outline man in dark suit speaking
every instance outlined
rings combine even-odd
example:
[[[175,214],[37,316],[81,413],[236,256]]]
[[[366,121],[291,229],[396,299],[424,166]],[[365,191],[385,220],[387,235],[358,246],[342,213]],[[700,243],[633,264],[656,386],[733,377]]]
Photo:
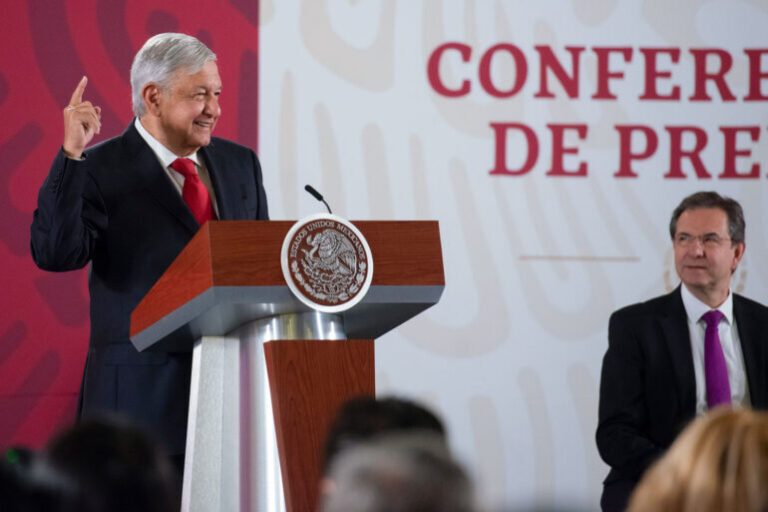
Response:
[[[64,141],[41,188],[31,230],[31,249],[35,263],[44,270],[67,271],[89,265],[91,334],[79,401],[79,416],[115,411],[149,427],[172,455],[184,454],[191,361],[190,354],[138,353],[129,341],[129,323],[132,310],[201,226],[210,219],[268,219],[267,203],[258,159],[251,149],[211,136],[220,114],[219,97],[222,87],[214,54],[202,42],[185,34],[166,34],[151,37],[136,55],[130,72],[135,117],[122,135],[85,149],[100,128],[100,108],[82,100],[88,79],[82,78],[64,111]]]
[[[632,490],[648,466],[663,453],[690,420],[719,405],[750,406],[763,409],[768,408],[768,307],[734,294],[730,288],[731,277],[743,257],[745,249],[745,223],[741,205],[714,192],[699,192],[685,198],[672,214],[670,225],[676,271],[683,283],[673,293],[615,311],[609,321],[609,344],[603,362],[600,389],[599,420],[596,436],[600,456],[612,467],[605,481],[601,504],[603,511],[624,511]]]

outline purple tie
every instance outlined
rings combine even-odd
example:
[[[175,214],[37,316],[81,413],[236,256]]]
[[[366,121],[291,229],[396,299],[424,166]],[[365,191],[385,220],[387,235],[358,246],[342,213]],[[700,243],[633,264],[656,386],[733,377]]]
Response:
[[[711,409],[721,404],[731,404],[731,396],[726,363],[721,344],[718,331],[718,326],[724,314],[717,310],[710,310],[701,317],[706,323],[704,356],[706,389],[708,409]]]

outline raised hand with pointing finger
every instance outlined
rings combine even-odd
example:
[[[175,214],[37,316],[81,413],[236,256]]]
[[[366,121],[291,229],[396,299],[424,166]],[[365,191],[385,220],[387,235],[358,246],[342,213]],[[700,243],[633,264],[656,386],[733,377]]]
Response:
[[[81,418],[111,412],[148,428],[177,463],[180,475],[185,458],[191,368],[191,353],[139,353],[130,342],[130,313],[207,220],[268,220],[267,200],[258,158],[251,148],[211,135],[221,114],[219,101],[222,85],[214,53],[201,41],[184,33],[163,33],[149,38],[136,55],[130,70],[131,102],[115,112],[116,118],[127,117],[130,103],[134,114],[122,133],[113,134],[94,144],[94,136],[101,131],[101,108],[92,104],[93,89],[87,94],[88,78],[81,78],[63,111],[64,136],[39,191],[30,231],[30,250],[36,265],[43,270],[61,272],[89,266],[90,339],[78,409]]]
[[[100,132],[101,124],[101,107],[92,105],[91,101],[83,101],[83,95],[88,79],[84,76],[78,84],[71,97],[69,104],[63,109],[64,129],[64,139],[62,147],[67,156],[71,158],[80,158],[85,148],[95,135]]]

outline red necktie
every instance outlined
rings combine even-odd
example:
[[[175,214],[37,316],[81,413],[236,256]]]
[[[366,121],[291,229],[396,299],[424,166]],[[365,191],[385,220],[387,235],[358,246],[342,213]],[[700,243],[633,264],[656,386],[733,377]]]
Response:
[[[195,169],[195,164],[191,159],[185,158],[178,158],[169,166],[184,176],[185,180],[182,190],[182,197],[200,226],[209,220],[215,219],[212,203],[207,189],[200,179]]]

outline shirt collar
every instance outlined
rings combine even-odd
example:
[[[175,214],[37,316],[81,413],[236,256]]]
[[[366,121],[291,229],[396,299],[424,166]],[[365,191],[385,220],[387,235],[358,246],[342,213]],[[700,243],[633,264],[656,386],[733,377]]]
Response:
[[[691,293],[684,284],[681,284],[681,295],[684,306],[689,322],[694,324],[700,321],[702,316],[713,308],[702,302]],[[733,324],[733,294],[729,291],[727,298],[717,309],[722,313],[729,324]]]
[[[140,118],[135,118],[135,126],[139,134],[151,148],[164,167],[164,168],[168,168],[172,162],[181,157],[177,156],[149,133],[143,126],[139,119]],[[193,160],[197,167],[200,167],[198,152],[197,151],[191,155],[184,157]]]

